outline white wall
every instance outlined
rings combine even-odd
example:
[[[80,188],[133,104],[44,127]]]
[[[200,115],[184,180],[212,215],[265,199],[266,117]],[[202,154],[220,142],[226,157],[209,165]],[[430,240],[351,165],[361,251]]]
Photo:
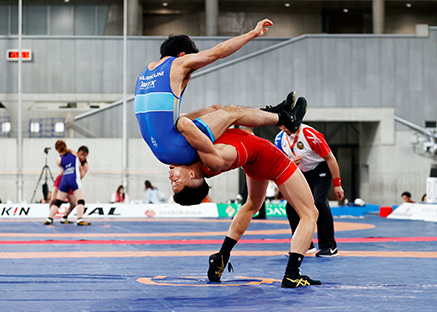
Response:
[[[397,131],[395,134],[395,144],[382,144],[376,140],[370,139],[374,143],[370,146],[361,148],[360,159],[361,164],[360,168],[361,178],[361,196],[366,202],[384,205],[397,205],[402,202],[401,195],[404,191],[409,191],[412,195],[414,201],[419,202],[423,194],[426,193],[426,178],[429,177],[431,166],[433,163],[432,159],[423,157],[414,153],[410,142],[410,138],[414,131]],[[363,127],[364,132],[371,128]]]

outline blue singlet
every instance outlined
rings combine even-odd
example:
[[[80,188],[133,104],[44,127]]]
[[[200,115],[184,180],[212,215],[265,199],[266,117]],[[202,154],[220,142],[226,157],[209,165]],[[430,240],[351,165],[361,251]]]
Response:
[[[138,78],[136,83],[134,104],[135,112],[139,125],[142,136],[158,160],[165,164],[187,164],[193,162],[198,156],[197,152],[178,131],[175,126],[179,113],[182,96],[179,98],[172,92],[170,82],[170,70],[175,57],[170,57],[153,70],[145,69]],[[200,118],[193,121],[199,129],[203,132],[214,142],[214,138],[208,127]]]

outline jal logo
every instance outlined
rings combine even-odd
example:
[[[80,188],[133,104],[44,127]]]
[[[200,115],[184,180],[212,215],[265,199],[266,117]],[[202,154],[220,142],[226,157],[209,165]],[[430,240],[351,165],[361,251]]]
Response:
[[[155,212],[154,210],[146,210],[145,214],[146,216],[152,218],[150,217],[154,217],[156,213]]]
[[[302,150],[304,148],[304,144],[300,141],[298,141],[296,145],[298,149]]]

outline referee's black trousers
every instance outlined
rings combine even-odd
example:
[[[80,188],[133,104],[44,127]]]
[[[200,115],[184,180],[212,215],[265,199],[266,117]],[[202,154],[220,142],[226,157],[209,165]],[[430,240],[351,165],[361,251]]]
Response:
[[[320,250],[329,248],[333,249],[337,247],[334,235],[334,228],[333,219],[329,204],[329,199],[328,197],[332,181],[332,177],[327,163],[324,161],[318,165],[315,169],[303,173],[309,185],[315,201],[315,205],[319,212],[317,223],[318,244]],[[287,217],[289,221],[293,235],[299,222],[299,216],[290,204],[287,202],[286,209]]]

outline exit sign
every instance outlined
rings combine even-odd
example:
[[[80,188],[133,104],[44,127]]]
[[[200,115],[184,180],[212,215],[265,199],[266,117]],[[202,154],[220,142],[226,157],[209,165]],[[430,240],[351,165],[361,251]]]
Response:
[[[9,61],[18,61],[19,57],[19,53],[18,49],[10,49],[6,50],[6,59]],[[21,52],[21,57],[22,61],[31,61],[32,59],[32,50],[28,49],[22,49]]]

